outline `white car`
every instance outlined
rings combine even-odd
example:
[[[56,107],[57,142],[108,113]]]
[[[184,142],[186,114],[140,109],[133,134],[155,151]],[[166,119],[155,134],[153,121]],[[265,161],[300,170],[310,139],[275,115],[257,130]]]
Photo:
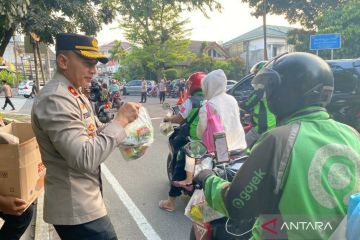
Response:
[[[23,95],[25,98],[29,98],[31,94],[34,83],[33,81],[23,81],[25,82],[21,82],[18,87],[18,93],[19,95]]]
[[[233,87],[237,82],[238,81],[232,80],[227,80],[227,84],[226,89],[227,90]]]
[[[27,81],[20,82],[19,86],[18,87],[18,95],[22,95],[26,98],[29,98],[31,94],[34,83],[35,82],[31,81],[27,80]],[[40,89],[42,89],[42,87],[44,86],[40,85]]]

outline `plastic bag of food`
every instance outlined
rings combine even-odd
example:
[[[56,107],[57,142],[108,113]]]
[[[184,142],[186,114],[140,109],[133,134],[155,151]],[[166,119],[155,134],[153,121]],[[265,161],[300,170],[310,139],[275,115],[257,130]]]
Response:
[[[153,128],[151,120],[145,108],[141,107],[139,111],[139,115],[137,119],[133,122],[127,125],[125,129],[127,136],[120,144],[119,147],[121,153],[125,160],[132,160],[137,159],[144,155],[148,147],[152,144],[153,140]]]
[[[224,217],[224,215],[208,206],[207,202],[206,202],[203,190],[196,189],[193,194],[188,203],[186,208],[185,209],[185,215],[195,222],[205,223],[208,222]]]
[[[170,136],[174,131],[173,127],[171,123],[172,122],[161,122],[160,125],[160,131],[163,135],[168,136]]]

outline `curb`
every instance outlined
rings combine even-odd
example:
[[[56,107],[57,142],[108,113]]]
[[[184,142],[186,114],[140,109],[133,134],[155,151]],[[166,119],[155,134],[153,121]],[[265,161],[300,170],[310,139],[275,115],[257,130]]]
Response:
[[[50,233],[49,235],[50,229],[50,225],[44,222],[43,219],[43,207],[44,197],[44,193],[43,193],[38,197],[37,202],[36,221],[35,230],[35,234],[34,239],[37,240],[50,240]]]

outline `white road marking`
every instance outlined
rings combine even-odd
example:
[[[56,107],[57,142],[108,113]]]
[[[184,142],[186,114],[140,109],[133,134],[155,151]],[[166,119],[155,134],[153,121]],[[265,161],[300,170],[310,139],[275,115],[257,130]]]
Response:
[[[101,168],[102,172],[106,179],[111,185],[118,196],[119,198],[127,209],[130,214],[131,215],[146,238],[152,240],[161,240],[160,236],[155,231],[147,220],[131,199],[126,192],[121,186],[117,180],[106,166],[105,164],[102,164]]]
[[[151,120],[157,120],[165,118],[163,117],[155,117],[151,118]]]

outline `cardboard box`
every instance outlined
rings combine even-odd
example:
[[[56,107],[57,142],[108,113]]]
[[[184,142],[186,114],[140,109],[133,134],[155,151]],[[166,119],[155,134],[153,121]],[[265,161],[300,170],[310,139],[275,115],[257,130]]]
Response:
[[[23,199],[30,203],[34,201],[43,190],[44,186],[44,178],[46,170],[42,162],[38,145],[30,123],[16,123],[12,123],[0,128],[0,132],[4,132],[12,134],[19,138],[19,144],[0,144],[0,195],[8,195]]]

